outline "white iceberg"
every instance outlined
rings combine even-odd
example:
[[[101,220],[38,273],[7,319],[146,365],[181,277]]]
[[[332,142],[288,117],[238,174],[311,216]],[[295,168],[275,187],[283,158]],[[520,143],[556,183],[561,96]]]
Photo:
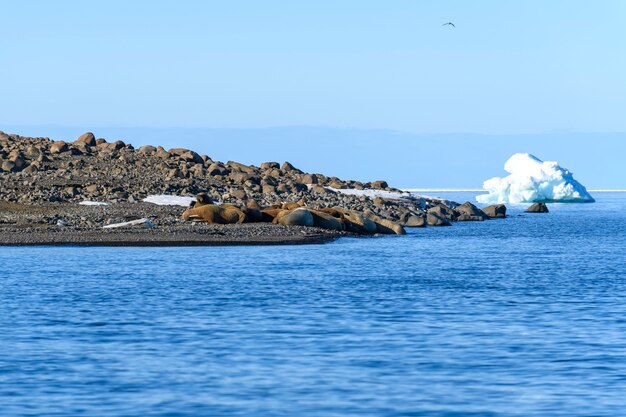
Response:
[[[574,179],[572,172],[559,166],[557,162],[551,161],[543,161],[536,157],[527,153],[516,153],[505,164],[504,168],[510,175],[503,178],[495,177],[484,182],[483,189],[489,193],[476,196],[477,201],[484,204],[503,203],[552,202],[595,202],[593,198],[587,191],[585,187]]]

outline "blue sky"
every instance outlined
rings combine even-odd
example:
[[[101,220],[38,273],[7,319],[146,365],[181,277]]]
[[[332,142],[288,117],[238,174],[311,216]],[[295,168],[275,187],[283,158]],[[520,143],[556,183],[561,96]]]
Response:
[[[417,134],[490,134],[513,141],[521,139],[510,135],[528,133],[551,136],[554,132],[586,132],[596,134],[589,146],[604,145],[601,133],[626,131],[626,2],[622,1],[367,1],[231,1],[55,1],[2,1],[2,22],[0,80],[0,131],[6,126],[23,126],[21,133],[28,134],[28,127],[45,125],[102,127],[187,128],[264,128],[295,126],[389,130]],[[626,152],[626,146],[611,141],[612,151]],[[340,146],[358,146],[349,134]],[[306,147],[294,138],[295,151],[305,152]],[[584,141],[575,150],[584,156],[587,146]],[[560,138],[561,146],[568,147],[567,138]],[[451,20],[457,27],[441,26]],[[484,159],[497,157],[486,152]],[[545,158],[559,159],[558,153]]]

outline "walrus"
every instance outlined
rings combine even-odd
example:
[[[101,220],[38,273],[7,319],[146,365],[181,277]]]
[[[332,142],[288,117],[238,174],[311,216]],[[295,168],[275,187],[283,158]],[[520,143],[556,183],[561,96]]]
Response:
[[[183,213],[183,220],[189,220],[204,221],[210,224],[228,224],[243,223],[247,216],[238,208],[231,205],[223,206],[219,206],[211,204],[207,204],[199,207],[190,208]]]
[[[203,192],[202,193],[198,193],[195,197],[196,197],[196,201],[192,201],[190,204],[190,208],[200,207],[204,205],[214,204],[213,200],[211,198],[207,193]]]
[[[296,226],[306,226],[310,227],[314,226],[314,217],[312,213],[307,209],[303,208],[299,208],[294,210],[283,210],[278,213],[274,218],[273,223],[278,224]]]
[[[393,234],[402,235],[407,234],[403,226],[393,221],[379,217],[370,210],[366,210],[363,214],[364,217],[372,221],[376,224],[377,233],[386,234]]]
[[[344,226],[343,222],[339,219],[325,212],[311,209],[307,209],[313,216],[314,226],[317,227],[329,230],[344,231]]]
[[[261,211],[262,218],[261,222],[267,222],[272,223],[275,218],[278,214],[284,211],[280,208],[269,208],[269,207],[262,210]]]
[[[363,234],[372,234],[377,233],[377,228],[376,223],[359,213],[354,212],[337,207],[332,208],[323,208],[318,210],[340,220],[343,224],[344,230],[354,233]]]

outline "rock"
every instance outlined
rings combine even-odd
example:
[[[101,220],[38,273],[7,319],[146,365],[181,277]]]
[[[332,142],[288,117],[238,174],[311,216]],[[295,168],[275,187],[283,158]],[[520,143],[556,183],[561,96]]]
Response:
[[[154,154],[157,152],[157,148],[155,146],[147,145],[143,145],[145,146],[141,146],[137,151],[137,152],[145,154]]]
[[[437,212],[432,212],[430,210],[427,214],[426,219],[428,226],[451,226],[451,225],[450,221],[446,218],[438,214]]]
[[[386,181],[378,180],[380,181],[375,181],[371,183],[371,188],[376,189],[384,189],[388,188],[388,184]]]
[[[109,145],[109,149],[118,150],[119,150],[125,147],[126,145],[123,141],[119,140],[116,140],[116,141],[110,144]]]
[[[483,209],[483,212],[492,219],[497,218],[504,218],[506,217],[506,213],[507,207],[503,204],[495,204],[497,205],[492,205],[487,207]]]
[[[33,162],[25,168],[22,172],[26,174],[29,174],[34,173],[39,171],[40,167],[39,163],[35,162]]]
[[[289,172],[301,173],[303,172],[295,168],[292,164],[288,162],[284,162],[280,169],[281,169],[281,171],[286,173]]]
[[[230,194],[235,198],[239,200],[245,200],[247,197],[247,195],[245,191],[240,189],[234,189],[236,190],[232,190]]]
[[[222,175],[227,175],[230,171],[221,164],[216,162],[215,162],[211,164],[207,170],[207,174],[211,176]]]
[[[547,213],[549,212],[548,208],[546,204],[542,202],[538,202],[540,203],[535,203],[530,206],[525,212],[530,213]]]
[[[431,213],[446,220],[450,221],[454,221],[458,217],[458,213],[453,209],[449,207],[442,204],[439,204],[429,209],[428,208],[428,213]]]
[[[465,202],[455,208],[455,211],[459,213],[459,215],[456,219],[456,221],[480,221],[489,219],[489,217],[481,210],[473,204],[469,202]]]
[[[484,221],[487,217],[470,215],[465,213],[463,213],[456,217],[455,221],[459,222],[470,221]]]
[[[17,170],[16,167],[15,163],[11,161],[3,161],[1,167],[3,171],[8,172],[12,172]]]
[[[82,143],[89,146],[96,146],[96,139],[93,133],[90,132],[86,132],[78,138],[76,139],[75,143]]]
[[[53,153],[59,153],[67,151],[68,149],[66,142],[62,141],[56,141],[51,144],[50,148],[50,152]]]
[[[232,161],[227,161],[226,166],[230,168],[232,171],[236,171],[245,173],[253,175],[256,174],[256,170],[254,167],[240,163]]]
[[[408,218],[405,222],[404,226],[407,227],[426,227],[426,218],[423,216],[410,215]]]
[[[266,170],[279,169],[280,167],[280,165],[276,162],[265,162],[260,165],[261,170]]]
[[[301,182],[305,184],[317,184],[318,182],[318,180],[317,175],[313,174],[306,174],[301,177]]]

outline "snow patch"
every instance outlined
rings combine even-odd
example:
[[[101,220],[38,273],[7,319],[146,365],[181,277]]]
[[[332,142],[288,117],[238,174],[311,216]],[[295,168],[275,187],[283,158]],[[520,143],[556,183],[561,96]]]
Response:
[[[347,195],[358,196],[358,197],[363,196],[371,198],[380,197],[386,199],[412,199],[413,197],[410,192],[398,192],[382,190],[366,189],[362,190],[352,189],[338,189],[331,187],[324,187],[337,193],[339,193]]]
[[[504,203],[551,202],[591,202],[595,201],[582,184],[574,180],[572,172],[559,166],[557,162],[551,161],[543,161],[536,157],[527,153],[516,153],[505,164],[504,168],[510,175],[503,178],[495,177],[484,182],[483,187],[488,193],[476,197],[477,202],[485,204]]]
[[[107,206],[111,204],[106,202],[101,202],[85,200],[85,201],[80,202],[79,205],[92,206]]]
[[[160,205],[179,206],[188,207],[192,201],[195,201],[195,197],[191,197],[168,195],[151,195],[143,199],[144,202]]]

